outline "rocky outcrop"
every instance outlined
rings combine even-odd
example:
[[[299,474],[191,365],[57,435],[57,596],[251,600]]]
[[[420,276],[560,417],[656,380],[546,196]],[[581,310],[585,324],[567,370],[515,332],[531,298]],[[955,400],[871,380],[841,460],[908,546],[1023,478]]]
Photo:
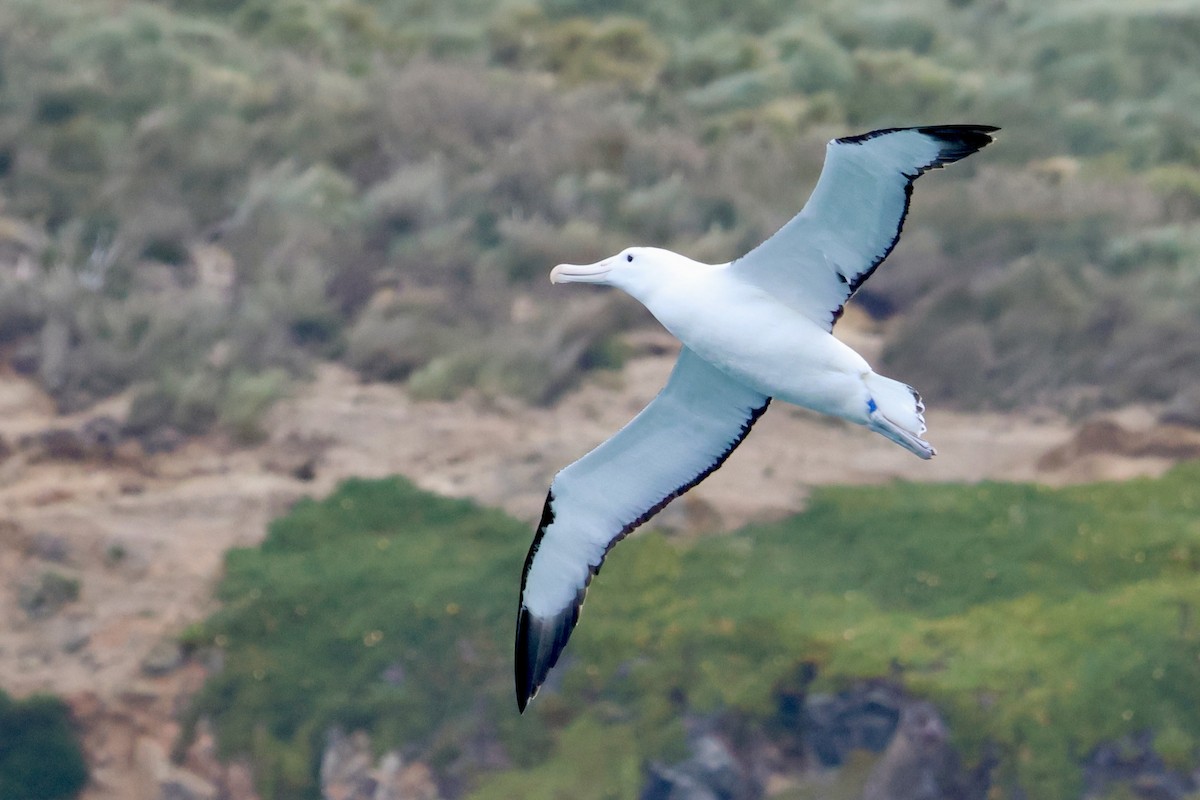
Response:
[[[1050,471],[1064,468],[1090,456],[1103,455],[1114,455],[1126,458],[1157,458],[1175,461],[1200,457],[1200,433],[1196,429],[1177,424],[1161,424],[1138,430],[1128,429],[1115,420],[1102,418],[1088,421],[1081,426],[1069,442],[1047,451],[1038,462],[1038,469]]]
[[[217,757],[217,749],[210,725],[205,720],[198,723],[195,737],[177,762],[170,753],[178,728],[161,723],[180,708],[184,699],[198,689],[205,675],[198,665],[190,664],[167,679],[146,682],[116,698],[104,698],[92,692],[82,692],[66,698],[76,723],[83,732],[91,781],[82,798],[118,798],[130,800],[257,800],[251,769],[241,761],[223,763]]]
[[[422,762],[405,763],[397,752],[391,750],[375,760],[369,736],[360,730],[348,735],[338,727],[328,730],[320,767],[320,783],[323,800],[440,800],[440,793],[431,769]]]
[[[807,697],[798,723],[800,729],[789,733],[799,734],[806,752],[822,767],[834,767],[842,765],[854,750],[881,752],[887,745],[896,729],[906,697],[898,686],[889,682],[878,681],[865,683],[837,694],[814,694]]]
[[[728,741],[715,732],[707,732],[693,738],[691,745],[692,754],[686,761],[674,765],[651,764],[639,800],[757,800],[764,796],[763,786],[752,774],[747,764],[735,754]]]
[[[801,784],[844,766],[860,753],[881,753],[866,779],[856,778],[864,800],[982,800],[987,796],[994,760],[989,754],[971,772],[963,769],[959,755],[949,742],[949,732],[937,709],[930,703],[912,699],[895,683],[881,680],[865,682],[837,694],[805,694],[802,687],[777,691],[777,715],[764,726],[737,724],[719,718],[688,721],[690,757],[676,764],[650,764],[639,800],[756,800],[768,796],[769,787]],[[725,728],[737,729],[736,737],[721,734]],[[811,674],[800,679],[807,684]]]
[[[958,754],[948,742],[949,731],[937,708],[931,703],[924,701],[910,701],[902,709],[898,725],[882,756],[871,769],[863,793],[863,800],[985,800],[990,787],[990,772],[995,764],[989,755],[969,774],[963,770]]]
[[[305,436],[293,431],[278,441],[270,443],[265,450],[264,467],[272,472],[288,475],[298,480],[308,482],[314,480],[322,464],[325,453],[332,443],[330,437]]]
[[[1104,743],[1094,748],[1084,760],[1083,771],[1085,789],[1084,800],[1097,800],[1104,797],[1118,796],[1119,787],[1123,787],[1142,800],[1184,800],[1195,797],[1200,788],[1200,765],[1186,772],[1168,767],[1154,747],[1154,732],[1147,730],[1110,742]]]
[[[31,451],[35,459],[79,461],[89,459],[108,461],[114,457],[117,446],[121,441],[120,423],[111,416],[99,415],[86,420],[79,428],[67,427],[48,428],[24,439],[21,444],[26,449]]]
[[[254,788],[254,776],[250,765],[241,759],[223,763],[218,757],[216,740],[211,726],[207,720],[201,720],[197,727],[195,737],[183,756],[182,762],[168,774],[177,776],[184,773],[200,778],[216,789],[219,800],[260,800]],[[160,783],[160,790],[165,789]]]

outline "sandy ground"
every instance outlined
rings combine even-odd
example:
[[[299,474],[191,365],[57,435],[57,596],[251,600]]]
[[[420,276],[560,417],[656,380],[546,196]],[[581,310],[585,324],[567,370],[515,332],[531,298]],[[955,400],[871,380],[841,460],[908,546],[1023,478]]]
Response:
[[[49,427],[79,427],[99,414],[122,415],[122,398],[75,417],[56,417],[51,402],[25,379],[0,374],[0,434],[14,451],[0,465],[0,687],[17,696],[45,690],[68,697],[83,725],[94,776],[88,799],[156,797],[173,769],[164,759],[178,730],[173,718],[204,677],[197,664],[151,676],[142,666],[147,657],[215,608],[210,595],[227,549],[259,542],[268,521],[304,495],[323,495],[344,477],[404,474],[426,489],[498,506],[531,524],[539,513],[552,474],[623,425],[658,391],[671,367],[672,355],[637,358],[621,373],[599,374],[552,409],[468,397],[452,403],[415,402],[395,385],[363,384],[340,366],[322,366],[312,385],[271,412],[267,443],[241,450],[216,437],[192,442],[175,452],[150,456],[123,445],[111,459],[41,460],[19,442]],[[1078,428],[1055,414],[967,414],[942,410],[929,398],[929,437],[940,452],[925,463],[873,433],[783,406],[772,407],[722,469],[662,514],[657,523],[683,530],[708,531],[800,511],[810,486],[832,483],[870,484],[902,479],[920,481],[1036,480],[1053,484],[1160,474],[1174,459],[1071,448]],[[46,617],[32,618],[18,602],[21,589],[50,570],[79,581],[79,598]],[[1133,433],[1153,428],[1153,413],[1132,408],[1115,417]],[[864,334],[854,343],[869,352],[876,340]],[[295,476],[305,464],[313,474],[307,481]]]
[[[521,519],[533,522],[540,514],[547,486],[556,471],[611,435],[653,398],[670,372],[674,355],[634,359],[621,374],[600,374],[551,409],[530,408],[514,403],[468,398],[452,403],[415,403],[393,385],[361,385],[336,367],[323,368],[312,391],[279,408],[273,429],[287,437],[329,441],[319,479],[321,490],[347,475],[403,474],[429,490],[499,506]],[[1043,456],[1068,446],[1080,427],[1054,413],[984,414],[942,410],[931,400],[927,413],[928,437],[938,449],[937,457],[925,462],[866,429],[778,403],[773,405],[723,467],[673,505],[702,506],[713,527],[726,527],[800,511],[809,486],[829,484],[872,484],[898,479],[924,481],[1034,480],[1054,485],[1159,474],[1177,459],[1099,451],[1065,458],[1047,469]],[[1155,426],[1153,409],[1131,408],[1109,416],[1131,431],[1145,431]],[[860,333],[844,336],[868,356],[878,347],[878,336]],[[679,526],[678,509],[668,508],[657,523]]]

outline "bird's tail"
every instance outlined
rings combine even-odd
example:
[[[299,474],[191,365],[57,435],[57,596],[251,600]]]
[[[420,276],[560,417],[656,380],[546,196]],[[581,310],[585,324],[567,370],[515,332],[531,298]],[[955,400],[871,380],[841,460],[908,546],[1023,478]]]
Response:
[[[865,377],[864,381],[870,394],[868,427],[899,444],[923,459],[930,459],[937,451],[921,437],[927,430],[923,414],[924,405],[918,392],[910,386],[872,372]]]

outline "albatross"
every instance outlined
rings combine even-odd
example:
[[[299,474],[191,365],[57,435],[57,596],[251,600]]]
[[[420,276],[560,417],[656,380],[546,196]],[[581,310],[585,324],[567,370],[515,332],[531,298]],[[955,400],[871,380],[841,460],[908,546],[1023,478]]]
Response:
[[[908,210],[913,183],[924,172],[961,160],[992,142],[993,125],[947,125],[877,130],[828,142],[822,173],[805,207],[764,243],[732,262],[712,266],[664,249],[635,246],[591,265],[559,264],[549,273],[553,283],[587,283],[615,286],[640,301],[683,346],[665,387],[635,418],[613,436],[554,477],[522,575],[515,644],[516,703],[522,713],[557,662],[577,621],[588,586],[612,546],[722,465],[774,399],[845,419],[877,432],[921,458],[930,459],[936,451],[925,439],[924,405],[916,389],[875,372],[863,357],[831,334],[846,302],[895,248]]]

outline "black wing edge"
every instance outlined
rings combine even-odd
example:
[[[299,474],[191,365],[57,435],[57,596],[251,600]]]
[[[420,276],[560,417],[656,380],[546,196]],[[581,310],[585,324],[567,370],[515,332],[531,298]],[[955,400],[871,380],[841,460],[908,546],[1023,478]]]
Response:
[[[575,601],[561,613],[548,620],[541,620],[535,617],[523,606],[519,610],[516,638],[516,670],[515,674],[518,711],[523,714],[530,700],[535,696],[551,670],[557,663],[578,620],[586,592],[586,586],[578,591]]]
[[[587,589],[587,583],[580,589],[574,602],[553,618],[544,621],[534,617],[525,607],[523,602],[529,571],[547,528],[555,519],[553,489],[547,495],[539,525],[524,564],[520,586],[520,595],[515,644],[515,679],[518,709],[522,713],[557,661],[577,621]]]
[[[654,516],[673,500],[690,490],[722,465],[748,435],[752,427],[768,408],[772,398],[767,398],[761,406],[752,410],[736,438],[714,462],[690,481],[665,497],[633,521],[627,523],[609,543],[599,564],[592,566],[586,581],[579,590],[573,602],[552,618],[544,620],[534,617],[520,600],[515,639],[515,685],[518,710],[522,714],[558,661],[577,622],[592,578],[598,574],[608,552],[627,535]],[[520,588],[520,598],[524,597],[528,573],[546,530],[555,518],[553,491],[549,491],[537,531],[524,565]]]
[[[913,182],[926,171],[939,168],[963,159],[993,142],[994,138],[991,134],[1000,130],[998,126],[963,124],[889,128],[837,139],[838,144],[860,144],[881,136],[904,131],[913,130],[937,140],[943,144],[935,160],[919,168],[915,174],[907,175],[908,180],[904,188],[905,196],[904,206],[893,237],[881,254],[877,256],[868,268],[848,283],[847,301],[890,254],[898,242],[910,207]],[[833,310],[831,325],[835,325],[844,313],[844,304]]]
[[[938,159],[933,163],[924,167],[922,171],[940,167],[960,160],[978,151],[994,141],[992,134],[999,130],[997,126],[981,125],[947,125],[918,127],[916,131],[941,141],[943,147]]]
[[[1000,130],[998,126],[969,124],[952,124],[946,125],[889,128],[876,130],[862,134],[836,139],[839,144],[860,144],[875,138],[889,134],[912,130],[939,140],[946,146],[936,161],[922,168],[922,170],[939,167],[967,157],[994,141],[992,134]]]

